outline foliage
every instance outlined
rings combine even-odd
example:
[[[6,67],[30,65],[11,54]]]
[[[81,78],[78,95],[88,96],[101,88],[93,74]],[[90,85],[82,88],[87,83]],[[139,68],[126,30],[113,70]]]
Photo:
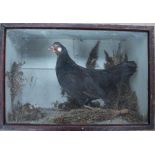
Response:
[[[13,113],[9,113],[8,118],[8,120],[12,122],[13,121],[18,122],[16,123],[20,122],[31,121],[38,120],[44,117],[45,117],[45,113],[41,111],[43,110],[40,108],[35,107],[29,103],[23,104],[22,103],[18,101],[18,102],[14,107],[14,115],[11,114]]]
[[[125,117],[125,119],[132,122],[133,121],[142,121],[143,119],[141,115],[139,113],[138,108],[137,97],[135,92],[131,90],[129,83],[124,83],[122,82],[117,84],[117,89],[115,92],[111,92],[108,97],[110,101],[110,104],[107,105],[108,108],[113,108],[117,109],[128,108],[129,110],[128,116],[127,114]],[[124,62],[128,61],[128,57],[126,53],[123,51],[122,50],[121,43],[118,44],[118,49],[114,51],[112,56],[109,56],[107,51],[105,51],[106,61],[106,62],[104,65],[106,69],[107,69],[114,66]]]
[[[21,63],[13,62],[13,64],[12,64],[10,72],[6,72],[6,75],[8,79],[8,86],[10,90],[11,100],[11,111],[14,116],[15,109],[14,108],[14,102],[15,98],[19,93],[20,92],[22,91],[22,88],[24,84],[23,71],[22,73],[21,68],[24,63]]]
[[[122,51],[121,43],[118,44],[118,49],[117,50],[113,50],[113,54],[111,58],[106,50],[104,50],[106,62],[104,65],[105,69],[107,69],[119,64],[124,62],[128,61],[128,57],[126,53],[124,52],[126,51]]]

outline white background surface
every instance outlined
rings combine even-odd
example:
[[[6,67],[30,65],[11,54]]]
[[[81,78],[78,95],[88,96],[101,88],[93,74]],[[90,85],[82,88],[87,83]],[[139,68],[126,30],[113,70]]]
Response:
[[[0,131],[0,154],[5,155],[43,155],[41,154],[50,155],[66,155],[92,155],[94,154],[99,155],[109,154],[116,155],[126,155],[137,154],[139,155],[154,154],[154,150],[155,132],[14,132]],[[76,0],[78,1],[70,0],[54,0],[56,1],[48,0],[41,1],[37,0],[0,0],[0,22],[33,22],[44,22],[79,23],[147,23],[155,23],[155,17],[154,0],[149,0],[145,1],[139,0],[119,0],[115,1],[109,0],[108,1],[102,0]]]

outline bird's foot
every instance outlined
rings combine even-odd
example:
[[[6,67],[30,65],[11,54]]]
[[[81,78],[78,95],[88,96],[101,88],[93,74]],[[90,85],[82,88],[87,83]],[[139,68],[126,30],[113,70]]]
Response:
[[[94,108],[90,106],[86,105],[83,106],[83,107],[90,110],[93,110]]]
[[[58,105],[58,109],[63,110],[68,110],[81,108],[81,106],[77,104],[70,103],[66,102],[68,103],[64,102],[66,103],[62,103]]]

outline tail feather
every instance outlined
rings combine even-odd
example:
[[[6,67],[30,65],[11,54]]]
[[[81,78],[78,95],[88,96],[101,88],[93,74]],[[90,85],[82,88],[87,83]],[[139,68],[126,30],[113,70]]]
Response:
[[[125,70],[127,73],[127,75],[131,76],[136,72],[137,66],[135,62],[133,61],[127,61],[125,64],[126,69]]]
[[[137,66],[135,62],[133,61],[126,61],[128,62],[124,62],[111,68],[110,71],[111,72],[113,77],[111,78],[116,82],[122,82],[120,81],[124,82],[128,82],[130,77],[136,72]]]

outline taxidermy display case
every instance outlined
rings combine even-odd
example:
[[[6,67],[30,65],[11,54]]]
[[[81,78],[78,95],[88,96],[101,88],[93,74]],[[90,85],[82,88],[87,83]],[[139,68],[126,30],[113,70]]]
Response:
[[[2,130],[140,130],[153,128],[153,74],[154,70],[153,37],[153,27],[149,26],[110,25],[94,24],[5,24],[1,24],[0,40],[1,44],[0,57],[0,126]]]

